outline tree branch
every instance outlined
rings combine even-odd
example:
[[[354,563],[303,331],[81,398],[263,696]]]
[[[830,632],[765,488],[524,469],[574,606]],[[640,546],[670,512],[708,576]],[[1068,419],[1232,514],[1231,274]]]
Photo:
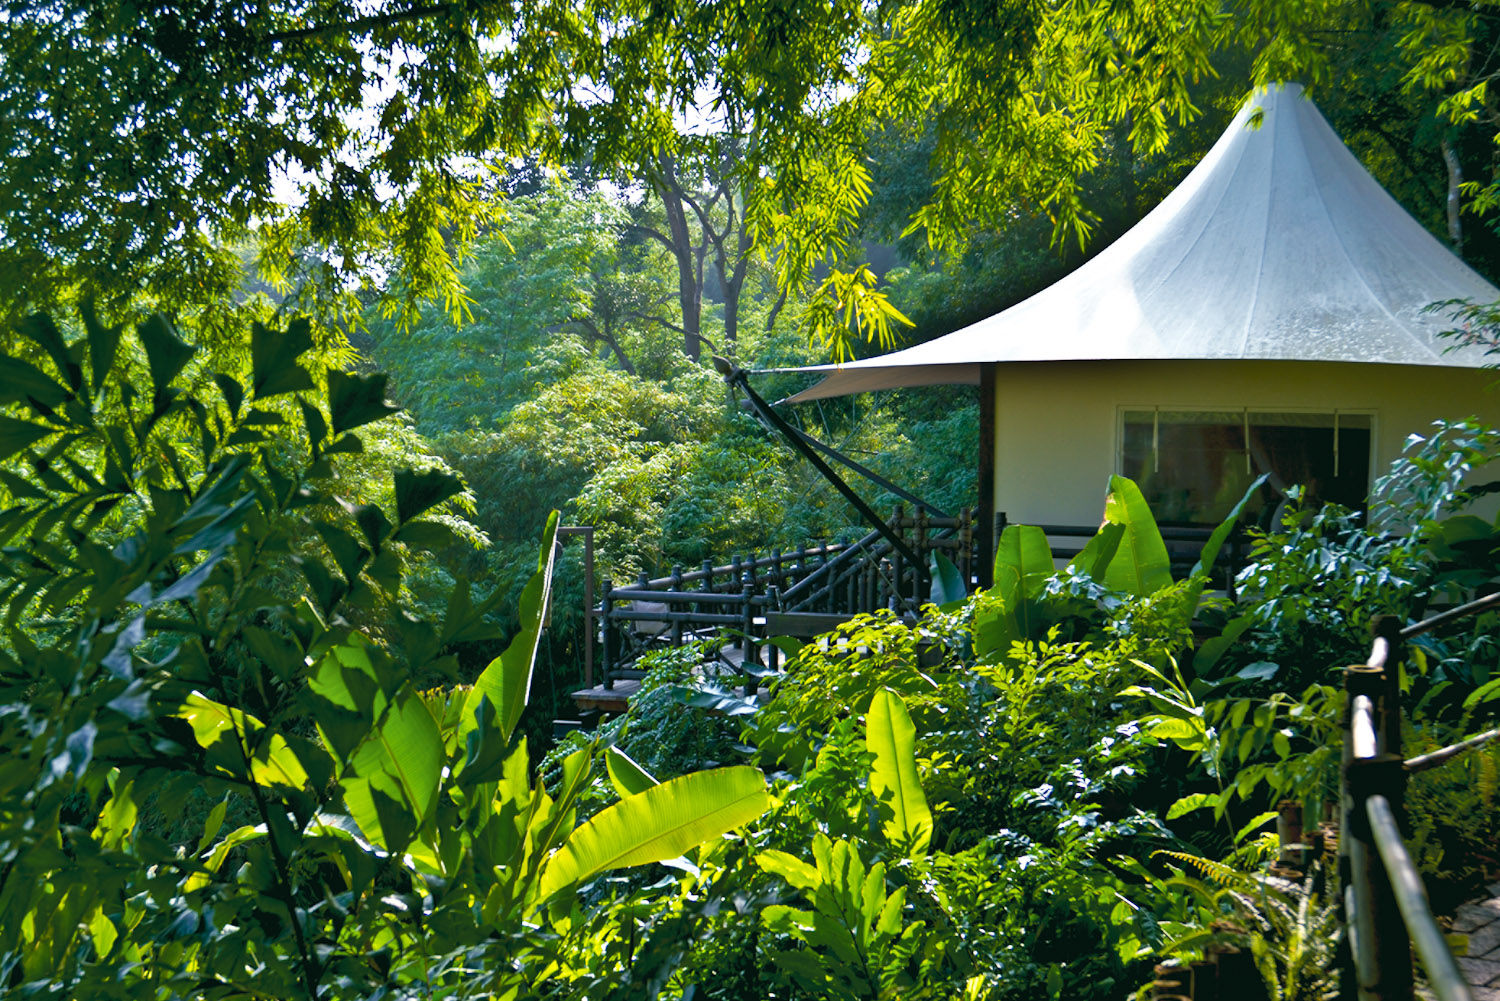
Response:
[[[450,10],[452,5],[445,3],[438,3],[361,18],[350,21],[268,34],[259,40],[262,45],[275,45],[333,33],[355,34],[367,32],[372,29],[421,19]]]
[[[668,237],[652,227],[639,223],[632,222],[624,224],[624,228],[635,231],[639,234],[655,240],[662,244],[669,252],[676,254],[676,249]]]
[[[661,316],[633,311],[625,315],[631,318],[646,322],[653,322],[680,334],[686,335],[687,331],[682,327]],[[708,340],[698,333],[700,339]]]

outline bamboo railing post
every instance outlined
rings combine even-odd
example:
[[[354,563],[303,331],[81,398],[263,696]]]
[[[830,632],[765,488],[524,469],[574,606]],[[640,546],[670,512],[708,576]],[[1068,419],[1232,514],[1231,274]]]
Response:
[[[1413,985],[1409,936],[1399,911],[1389,877],[1373,842],[1366,804],[1371,795],[1380,795],[1399,805],[1406,780],[1400,757],[1383,751],[1380,732],[1387,729],[1375,710],[1384,699],[1387,683],[1386,674],[1397,667],[1382,656],[1379,641],[1371,663],[1345,668],[1345,685],[1348,715],[1344,733],[1343,814],[1339,840],[1345,890],[1345,924],[1351,939],[1352,993],[1360,1001],[1410,1001]]]
[[[929,589],[924,586],[929,575],[929,565],[932,561],[929,536],[929,517],[925,507],[918,507],[916,514],[915,537],[914,551],[922,562],[914,570],[913,609],[919,611],[930,595]]]
[[[780,667],[780,649],[774,644],[768,643],[766,647],[767,667],[772,671],[778,671]],[[773,585],[768,591],[768,601],[767,608],[768,612],[773,610],[780,611],[783,605],[779,587]],[[769,640],[770,629],[768,625],[767,631]]]
[[[899,549],[893,549],[891,556],[893,572],[892,579],[894,590],[892,597],[896,611],[900,614],[903,600],[902,589],[902,584],[905,571],[904,560]],[[895,507],[891,524],[893,531],[905,542],[904,524],[904,506],[898,503]]]
[[[602,601],[598,620],[601,628],[601,663],[602,687],[606,690],[612,690],[614,681],[615,655],[612,615],[614,606],[612,597],[613,585],[611,578],[605,577],[602,581]]]
[[[973,551],[974,543],[973,509],[965,506],[960,512],[959,548],[957,552],[961,578],[967,591],[972,586],[975,556]]]
[[[681,620],[674,618],[671,623],[671,646],[675,648],[682,645],[683,637],[683,629]],[[680,594],[683,590],[682,581],[683,573],[680,565],[673,564],[671,572],[671,592]],[[667,610],[671,610],[670,603]]]
[[[1384,650],[1382,704],[1380,708],[1381,731],[1383,740],[1381,750],[1389,755],[1402,756],[1403,742],[1401,730],[1402,714],[1400,700],[1400,671],[1404,656],[1404,650],[1401,636],[1402,620],[1395,615],[1383,615],[1376,618],[1374,628],[1377,649],[1383,640]]]
[[[747,575],[742,591],[743,608],[742,613],[743,619],[742,623],[744,659],[742,663],[745,680],[744,688],[747,699],[756,695],[757,682],[752,670],[752,666],[758,655],[757,646],[753,640],[754,618],[754,606],[753,601],[754,589]]]

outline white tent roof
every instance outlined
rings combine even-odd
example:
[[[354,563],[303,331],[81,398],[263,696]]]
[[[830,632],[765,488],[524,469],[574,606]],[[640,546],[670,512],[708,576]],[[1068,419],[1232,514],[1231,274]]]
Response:
[[[1478,349],[1444,352],[1453,342],[1435,335],[1454,326],[1446,311],[1423,312],[1430,303],[1451,299],[1493,302],[1500,294],[1402,209],[1349,152],[1297,83],[1257,92],[1246,104],[1204,159],[1162,203],[1108,248],[1051,287],[994,316],[925,344],[849,364],[805,369],[830,373],[821,383],[789,399],[794,401],[902,386],[979,382],[979,364],[996,362],[1144,359],[1276,359],[1479,367],[1486,360]],[[1258,129],[1250,122],[1257,108],[1264,112]]]

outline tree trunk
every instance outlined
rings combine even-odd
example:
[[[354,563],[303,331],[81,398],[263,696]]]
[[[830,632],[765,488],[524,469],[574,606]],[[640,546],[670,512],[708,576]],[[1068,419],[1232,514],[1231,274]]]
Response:
[[[1450,241],[1455,252],[1462,255],[1463,238],[1460,214],[1461,205],[1460,196],[1460,188],[1462,181],[1461,165],[1450,141],[1445,137],[1441,143],[1442,154],[1447,171],[1447,188],[1446,207],[1447,221]]]
[[[734,358],[737,352],[738,312],[741,291],[745,280],[749,258],[747,253],[741,253],[734,266],[729,268],[723,254],[719,255],[717,262],[724,298],[724,352],[727,357]]]
[[[673,160],[664,154],[658,157],[659,175],[653,179],[653,185],[662,201],[668,224],[668,233],[678,271],[679,288],[678,295],[684,333],[683,352],[693,362],[699,359],[701,348],[700,344],[702,287],[696,272],[691,236]]]

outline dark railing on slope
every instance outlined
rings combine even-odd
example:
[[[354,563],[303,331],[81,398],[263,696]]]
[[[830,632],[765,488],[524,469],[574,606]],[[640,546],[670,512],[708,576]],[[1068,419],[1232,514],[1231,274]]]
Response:
[[[912,565],[879,530],[852,542],[817,545],[763,556],[738,557],[719,567],[707,560],[696,572],[674,568],[670,575],[619,587],[606,578],[600,587],[601,603],[594,615],[599,624],[602,688],[612,689],[616,680],[638,678],[644,674],[632,665],[650,649],[674,646],[724,630],[740,638],[744,660],[755,661],[760,653],[758,637],[767,611],[813,613],[850,616],[886,607],[902,613],[917,611],[927,599],[930,577],[928,563],[933,552],[943,552],[972,588],[976,564],[972,512],[966,509],[956,518],[933,518],[920,508],[912,515],[899,505],[887,525],[922,561]]]
[[[604,690],[612,689],[616,680],[643,676],[634,665],[643,653],[727,631],[735,637],[746,662],[759,660],[767,612],[848,617],[881,609],[916,615],[930,594],[930,555],[939,551],[952,562],[971,592],[981,580],[973,512],[967,508],[954,518],[932,516],[919,506],[914,512],[898,505],[886,526],[920,557],[917,565],[906,559],[882,531],[873,531],[857,540],[739,558],[718,566],[707,560],[695,571],[675,567],[670,575],[619,586],[608,578],[599,586],[600,604],[589,609],[589,619],[598,624],[600,682]],[[1161,526],[1177,577],[1191,568],[1212,530],[1197,526]],[[1055,558],[1070,559],[1097,532],[1097,526],[1043,525]],[[1236,530],[1222,552],[1218,579],[1230,588],[1244,558],[1243,531]],[[996,517],[996,539],[1007,525],[1005,514]],[[592,671],[586,678],[586,689],[595,685]]]
[[[1343,741],[1342,811],[1339,846],[1348,959],[1341,997],[1363,1001],[1405,1001],[1413,996],[1412,950],[1423,966],[1431,993],[1438,1001],[1473,1001],[1471,992],[1430,909],[1422,880],[1401,836],[1407,775],[1440,766],[1467,751],[1500,737],[1500,728],[1410,760],[1402,757],[1399,677],[1404,642],[1445,623],[1500,607],[1499,592],[1402,628],[1398,619],[1387,617],[1376,620],[1376,636],[1367,663],[1346,668],[1347,718]]]

